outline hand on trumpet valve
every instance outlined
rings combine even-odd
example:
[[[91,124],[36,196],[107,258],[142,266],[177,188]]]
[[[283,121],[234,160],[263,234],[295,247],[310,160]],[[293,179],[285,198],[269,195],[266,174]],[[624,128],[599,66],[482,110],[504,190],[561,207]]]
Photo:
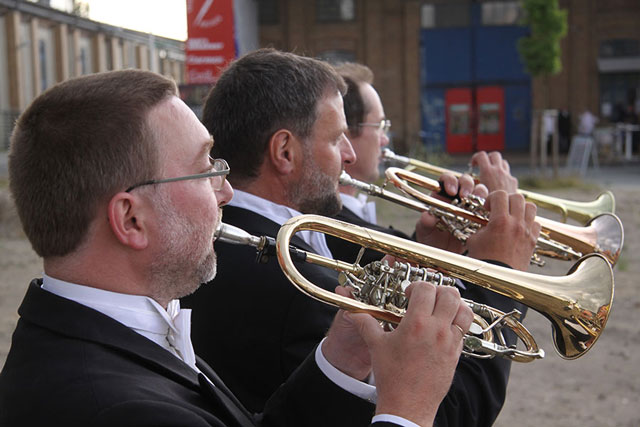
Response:
[[[368,314],[358,313],[346,314],[347,319],[351,321],[355,330],[359,331],[369,350],[378,393],[377,413],[384,413],[388,411],[408,419],[420,425],[430,425],[440,402],[448,390],[462,349],[462,336],[469,329],[473,319],[473,314],[469,308],[461,299],[456,288],[444,286],[438,286],[425,282],[414,282],[407,290],[409,301],[407,312],[396,329],[389,331],[384,331],[376,320]]]
[[[421,243],[434,247],[456,253],[463,253],[463,243],[449,231],[438,226],[440,220],[429,212],[423,212],[420,217],[416,225],[416,240]],[[472,195],[485,199],[488,194],[487,188],[482,184],[475,185],[473,179],[468,175],[464,174],[459,179],[449,173],[441,175],[440,180],[441,186],[444,191],[449,197],[444,197],[440,194],[433,192],[432,196],[445,201],[458,197],[464,198],[470,195]]]
[[[349,315],[349,313],[343,310],[339,310],[327,335],[327,339],[323,342],[322,351],[327,361],[342,372],[350,376],[359,380],[364,380],[371,374],[371,361],[368,347],[362,337],[359,327]],[[337,286],[335,292],[342,296],[353,298],[350,290],[343,286]]]
[[[471,157],[470,164],[471,167],[477,166],[479,170],[478,177],[479,181],[485,185],[490,192],[499,190],[503,190],[510,194],[518,192],[518,182],[517,178],[513,177],[510,172],[510,167],[507,161],[503,158],[499,152],[486,153],[484,150],[476,153]]]
[[[474,234],[469,237],[467,241],[468,255],[476,259],[497,261],[506,264],[515,269],[526,271],[530,264],[530,260],[536,245],[541,227],[535,220],[537,207],[532,203],[526,202],[521,194],[513,194],[509,195],[504,191],[496,191],[489,194],[484,207],[489,211],[489,219],[488,224],[482,227]]]

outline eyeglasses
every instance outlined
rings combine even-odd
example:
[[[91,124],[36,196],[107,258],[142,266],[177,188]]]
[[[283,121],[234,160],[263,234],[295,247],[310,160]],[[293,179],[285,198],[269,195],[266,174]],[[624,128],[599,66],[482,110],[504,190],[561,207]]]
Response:
[[[136,184],[126,189],[125,192],[129,192],[136,188],[148,185],[172,182],[187,180],[206,178],[216,178],[211,180],[214,191],[218,191],[223,188],[226,178],[230,171],[230,168],[227,162],[223,159],[213,159],[210,155],[209,157],[212,167],[212,171],[204,173],[172,178],[161,179],[155,180],[151,180]]]
[[[389,132],[391,125],[391,121],[389,120],[382,120],[378,123],[359,123],[358,126],[362,126],[375,127],[379,130],[383,131],[385,133]]]

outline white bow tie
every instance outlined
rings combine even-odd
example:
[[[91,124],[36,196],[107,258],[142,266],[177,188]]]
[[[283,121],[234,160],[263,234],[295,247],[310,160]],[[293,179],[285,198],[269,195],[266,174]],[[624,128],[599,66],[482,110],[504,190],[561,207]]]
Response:
[[[191,309],[179,309],[179,301],[175,300],[168,304],[167,311],[172,321],[167,336],[167,340],[182,360],[190,366],[196,369],[195,360],[195,355],[190,338],[191,314]]]

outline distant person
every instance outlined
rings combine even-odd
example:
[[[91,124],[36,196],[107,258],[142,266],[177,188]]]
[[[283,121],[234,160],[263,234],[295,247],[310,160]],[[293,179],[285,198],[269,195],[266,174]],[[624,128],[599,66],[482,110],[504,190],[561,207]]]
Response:
[[[585,136],[593,136],[593,132],[595,127],[599,120],[597,116],[593,115],[590,111],[586,110],[579,116],[578,134]]]

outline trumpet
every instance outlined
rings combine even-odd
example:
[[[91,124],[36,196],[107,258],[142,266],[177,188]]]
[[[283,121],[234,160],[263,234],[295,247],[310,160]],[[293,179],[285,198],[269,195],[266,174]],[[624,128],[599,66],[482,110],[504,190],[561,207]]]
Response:
[[[549,277],[515,271],[430,247],[383,233],[317,215],[301,215],[286,222],[281,228],[275,241],[278,260],[285,275],[303,293],[322,302],[350,311],[367,313],[381,321],[393,324],[400,323],[406,308],[405,290],[408,281],[415,278],[433,280],[440,284],[452,284],[452,278],[464,279],[522,303],[540,312],[552,322],[554,345],[560,356],[566,359],[575,359],[587,352],[600,336],[608,318],[613,298],[613,275],[610,265],[602,256],[594,254],[582,258],[572,267],[567,276]],[[491,307],[465,300],[474,312],[475,319],[471,329],[464,337],[465,354],[482,358],[498,356],[521,362],[528,362],[544,357],[544,351],[538,348],[534,338],[518,320],[519,312],[503,313]],[[352,264],[299,250],[289,244],[295,232],[309,230],[327,234],[404,259],[408,263],[397,263],[392,266],[382,262],[362,267],[357,262]],[[342,283],[353,287],[355,299],[347,298],[314,285],[295,268],[294,259],[320,265],[340,272]],[[216,238],[229,243],[252,245],[262,253],[273,243],[273,238],[253,236],[238,228],[222,223],[216,232]],[[502,328],[512,330],[525,346],[523,350],[505,344]]]
[[[604,213],[592,218],[585,227],[569,225],[538,216],[534,220],[541,224],[541,236],[538,240],[535,255],[542,255],[565,260],[575,260],[584,254],[599,253],[607,258],[612,265],[616,264],[622,249],[624,241],[624,232],[622,224],[618,217],[609,213]],[[424,189],[436,192],[440,192],[440,185],[437,181],[404,169],[390,167],[385,172],[386,178],[404,193],[426,204],[435,208],[437,216],[443,216],[451,231],[458,231],[457,224],[461,223],[465,226],[474,224],[465,229],[472,233],[476,228],[487,224],[488,216],[482,207],[484,200],[476,200],[469,203],[473,211],[453,205],[425,194],[408,184],[412,183]],[[467,233],[459,232],[456,236],[463,240],[468,237]]]
[[[353,179],[344,171],[340,177],[340,184],[352,186],[370,195],[390,201],[420,212],[429,212],[439,217],[456,238],[464,241],[482,225],[486,225],[488,218],[481,208],[483,201],[478,199],[466,201],[464,208],[424,194],[408,185],[405,179],[435,192],[441,190],[438,182],[410,171],[397,168],[388,168],[385,173],[388,181],[392,181],[403,192],[410,195],[413,199],[390,191],[378,186]],[[576,260],[585,254],[598,253],[603,255],[615,266],[623,245],[624,237],[623,227],[618,217],[612,214],[602,214],[592,220],[586,227],[574,226],[556,222],[540,217],[535,218],[542,226],[542,232],[532,259],[533,264],[544,265],[544,261],[540,259],[540,255],[563,260]]]
[[[557,212],[562,215],[563,222],[566,222],[567,218],[571,218],[584,225],[596,217],[604,213],[615,213],[615,197],[611,191],[607,191],[600,194],[595,200],[587,202],[583,202],[567,200],[524,190],[518,190],[526,199],[541,208]],[[384,149],[382,155],[384,160],[393,162],[411,170],[419,170],[432,175],[439,176],[445,173],[449,173],[459,178],[462,174],[461,173],[437,166],[430,163],[407,157],[398,155],[388,149]],[[477,184],[479,179],[474,177]]]

